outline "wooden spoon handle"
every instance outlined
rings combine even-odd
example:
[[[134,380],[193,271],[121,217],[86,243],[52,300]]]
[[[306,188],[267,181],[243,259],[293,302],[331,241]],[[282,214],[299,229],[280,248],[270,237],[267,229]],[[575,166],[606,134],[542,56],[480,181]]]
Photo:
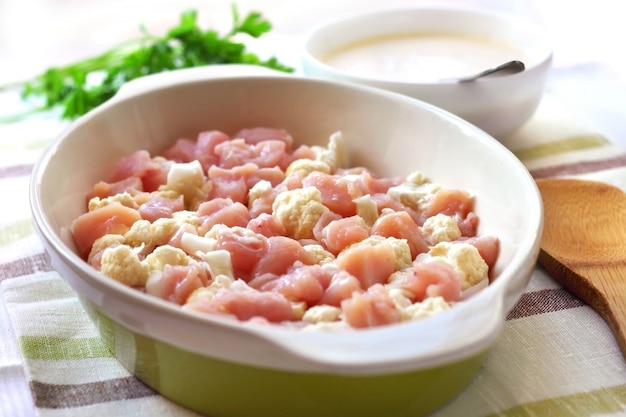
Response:
[[[539,261],[551,276],[565,288],[593,308],[605,321],[611,329],[623,355],[626,359],[626,265],[621,265],[610,264],[603,268],[596,265],[586,266],[582,263],[568,268],[560,261],[541,249],[539,257]],[[593,282],[587,278],[590,274],[595,277]]]

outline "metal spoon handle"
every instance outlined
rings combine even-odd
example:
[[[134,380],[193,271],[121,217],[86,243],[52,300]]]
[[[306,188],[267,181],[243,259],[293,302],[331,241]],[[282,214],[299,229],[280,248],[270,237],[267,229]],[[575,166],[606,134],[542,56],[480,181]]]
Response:
[[[470,82],[476,80],[480,78],[491,76],[501,76],[513,74],[520,72],[525,70],[525,64],[522,62],[517,60],[513,60],[504,63],[492,68],[487,69],[471,76],[447,79],[441,81],[450,82]]]

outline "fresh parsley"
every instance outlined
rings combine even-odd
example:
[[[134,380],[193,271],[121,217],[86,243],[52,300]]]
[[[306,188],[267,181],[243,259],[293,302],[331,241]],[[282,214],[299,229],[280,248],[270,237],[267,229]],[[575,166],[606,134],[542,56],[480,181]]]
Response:
[[[21,88],[21,96],[25,101],[34,99],[40,104],[23,113],[7,116],[0,116],[0,123],[17,121],[25,118],[32,114],[60,108],[62,119],[72,120],[86,113],[114,96],[124,83],[143,76],[171,70],[217,64],[248,64],[262,66],[291,73],[293,69],[281,63],[274,57],[264,60],[255,54],[248,51],[245,44],[235,39],[237,35],[244,34],[257,38],[270,31],[272,26],[259,12],[250,12],[241,20],[236,6],[232,5],[232,27],[228,33],[222,34],[212,29],[204,30],[198,26],[196,10],[189,10],[182,13],[178,24],[161,37],[151,35],[144,26],[140,27],[142,33],[141,37],[116,46],[101,54],[61,67],[53,67],[30,80],[0,87],[0,91],[12,88]]]

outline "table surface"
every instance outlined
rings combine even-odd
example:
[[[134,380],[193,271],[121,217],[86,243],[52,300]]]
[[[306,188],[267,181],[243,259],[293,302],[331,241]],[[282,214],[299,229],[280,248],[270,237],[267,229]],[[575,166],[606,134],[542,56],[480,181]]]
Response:
[[[623,41],[626,37],[626,20],[617,1],[603,0],[591,2],[555,0],[528,1],[522,0],[440,0],[435,3],[473,4],[523,15],[544,25],[551,34],[554,48],[554,67],[545,101],[533,125],[505,143],[520,157],[534,176],[572,175],[605,181],[626,189],[625,159],[621,157],[626,145],[625,102],[626,56],[623,52]],[[560,288],[541,268],[537,267],[521,303],[510,313],[504,333],[477,379],[458,400],[436,415],[540,415],[548,409],[553,415],[626,415],[626,372],[623,359],[606,325],[593,311]],[[181,11],[192,7],[199,11],[201,24],[220,28],[229,26],[231,1],[101,0],[0,0],[0,84],[37,74],[47,68],[97,53],[123,40],[136,36],[140,22],[156,33],[175,24]],[[17,282],[24,283],[19,268],[6,266],[42,253],[40,246],[16,246],[6,237],[12,221],[23,219],[24,213],[2,207],[9,215],[0,221],[0,282],[5,295],[0,298],[0,416],[33,416],[88,415],[94,410],[84,407],[56,409],[42,405],[40,397],[33,401],[34,386],[38,383],[36,366],[24,356],[24,347],[17,340],[23,329],[9,307],[18,304],[11,296]],[[277,56],[298,67],[298,42],[309,28],[325,19],[357,10],[380,8],[379,2],[359,0],[319,0],[304,2],[281,0],[236,1],[240,11],[258,10],[274,24],[268,39],[281,47],[276,50]],[[15,144],[30,134],[17,127],[0,126],[0,184],[19,195],[18,207],[28,208],[26,187],[29,172],[40,151],[25,151]],[[596,140],[593,146],[566,149],[536,158],[532,152],[546,151],[546,144],[564,146],[580,135]],[[0,93],[0,114],[11,109],[15,99]],[[384,6],[426,4],[427,0],[399,1],[386,1]],[[505,387],[491,395],[482,390],[500,383]],[[147,409],[138,404],[129,414],[140,416]],[[556,299],[560,306],[549,304]]]

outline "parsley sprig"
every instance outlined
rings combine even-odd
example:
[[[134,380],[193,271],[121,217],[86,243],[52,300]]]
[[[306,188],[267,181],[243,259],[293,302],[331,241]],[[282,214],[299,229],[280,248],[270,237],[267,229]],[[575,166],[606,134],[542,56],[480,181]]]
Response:
[[[8,116],[0,116],[0,123],[19,121],[33,114],[60,108],[62,119],[72,120],[86,113],[114,96],[124,83],[143,76],[178,69],[217,64],[245,64],[258,65],[291,73],[293,69],[281,63],[274,57],[264,60],[255,54],[248,51],[246,45],[236,39],[237,35],[244,34],[257,38],[270,31],[273,26],[258,12],[250,12],[241,20],[237,8],[232,6],[232,27],[228,33],[222,35],[213,29],[204,30],[198,26],[196,10],[189,10],[182,13],[178,24],[161,37],[150,34],[144,26],[140,26],[142,34],[140,38],[128,41],[98,55],[61,67],[52,67],[30,80],[14,83],[10,85],[0,86],[0,91],[12,88],[21,88],[21,96],[23,100],[36,99],[40,104],[22,113]]]

